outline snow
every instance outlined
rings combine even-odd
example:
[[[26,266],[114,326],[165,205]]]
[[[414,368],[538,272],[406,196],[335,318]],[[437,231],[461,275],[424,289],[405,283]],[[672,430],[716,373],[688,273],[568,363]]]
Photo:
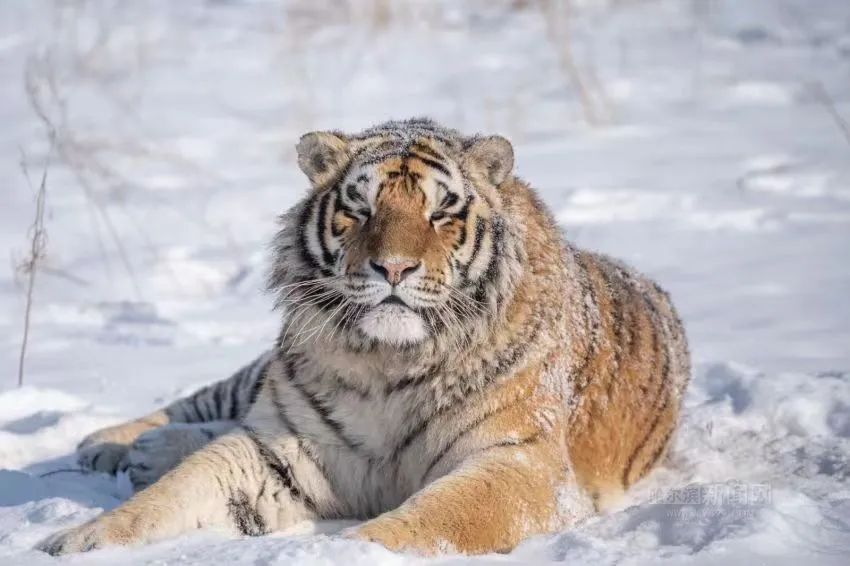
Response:
[[[0,564],[50,564],[55,560],[29,549],[43,536],[116,506],[130,491],[127,479],[71,472],[75,442],[92,430],[139,415],[233,371],[269,345],[278,322],[262,289],[267,247],[277,216],[307,187],[295,165],[292,147],[300,134],[313,128],[359,129],[388,118],[427,114],[459,129],[502,133],[514,140],[518,174],[536,185],[573,242],[626,259],[670,290],[687,326],[696,365],[680,432],[669,459],[610,512],[559,534],[531,539],[506,556],[418,558],[339,538],[342,523],[303,524],[275,536],[234,541],[206,531],[142,548],[104,550],[59,561],[90,564],[184,563],[415,564],[517,563],[672,564],[845,564],[850,552],[850,148],[822,96],[825,91],[840,115],[850,119],[850,3],[800,0],[576,1],[568,29],[549,25],[533,2],[420,2],[384,3],[245,0],[123,3],[38,1],[0,3],[0,245],[17,262],[24,256],[35,199],[19,167],[22,151],[35,184],[47,153],[46,135],[23,89],[25,70],[46,115],[59,127],[61,147],[48,172],[47,260],[37,282],[25,387],[14,388],[24,304],[22,278],[9,268],[0,280]],[[590,126],[564,64],[567,45],[606,123]]]

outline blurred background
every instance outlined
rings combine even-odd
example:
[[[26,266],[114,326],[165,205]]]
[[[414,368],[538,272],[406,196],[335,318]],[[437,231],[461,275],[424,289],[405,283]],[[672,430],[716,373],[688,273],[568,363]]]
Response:
[[[0,192],[0,243],[10,261],[0,276],[1,388],[14,385],[26,305],[39,183],[47,168],[44,232],[32,297],[27,382],[46,385],[66,384],[93,394],[113,388],[115,371],[144,381],[161,366],[180,382],[221,376],[269,344],[278,323],[262,290],[269,242],[278,216],[307,190],[292,153],[299,135],[314,129],[359,130],[386,119],[425,115],[467,132],[501,133],[516,144],[516,171],[538,188],[571,239],[584,246],[617,255],[656,277],[671,290],[686,318],[698,360],[736,360],[761,367],[827,371],[848,364],[850,337],[848,226],[850,222],[850,132],[847,127],[850,60],[850,11],[846,2],[775,0],[473,0],[465,2],[362,0],[206,0],[125,2],[100,0],[4,1],[0,6]],[[209,365],[210,354],[221,360],[221,369]]]

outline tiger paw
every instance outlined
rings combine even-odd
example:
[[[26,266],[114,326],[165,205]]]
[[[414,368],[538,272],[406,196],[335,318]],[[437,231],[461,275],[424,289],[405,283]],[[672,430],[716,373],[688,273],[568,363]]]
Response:
[[[126,469],[127,457],[131,444],[140,432],[136,423],[132,422],[97,430],[85,437],[77,446],[77,458],[80,465],[84,468],[113,475]]]
[[[117,540],[113,540],[105,524],[99,520],[95,520],[83,525],[54,533],[36,545],[35,549],[49,554],[53,556],[58,556],[67,554],[85,552],[116,544],[120,544]]]
[[[417,534],[416,530],[403,519],[386,515],[369,521],[357,527],[350,529],[343,533],[344,538],[377,543],[395,552],[410,551],[427,556],[436,554],[439,550],[434,543]]]
[[[114,475],[119,471],[126,469],[129,446],[111,442],[93,443],[85,446],[81,444],[77,451],[77,458],[79,465],[86,469]]]

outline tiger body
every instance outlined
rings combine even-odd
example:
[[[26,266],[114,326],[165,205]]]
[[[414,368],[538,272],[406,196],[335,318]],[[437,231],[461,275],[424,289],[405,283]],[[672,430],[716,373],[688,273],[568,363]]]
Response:
[[[530,535],[562,529],[596,512],[646,474],[660,460],[673,434],[690,369],[684,330],[666,293],[650,280],[613,259],[579,250],[568,243],[532,189],[511,174],[514,153],[503,137],[467,137],[426,120],[391,122],[354,136],[328,132],[309,134],[299,144],[299,163],[313,185],[312,192],[284,216],[269,282],[285,315],[276,347],[232,377],[140,420],[91,435],[81,446],[81,459],[98,470],[127,466],[140,491],[126,504],[81,527],[53,536],[40,546],[53,554],[152,541],[204,526],[257,536],[306,519],[348,518],[366,520],[345,534],[396,549],[431,553],[450,548],[466,554],[508,550]]]

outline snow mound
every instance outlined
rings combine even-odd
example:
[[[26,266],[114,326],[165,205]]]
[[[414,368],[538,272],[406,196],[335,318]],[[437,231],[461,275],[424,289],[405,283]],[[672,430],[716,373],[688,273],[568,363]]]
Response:
[[[783,560],[815,554],[825,563],[839,563],[850,549],[850,389],[847,374],[838,372],[818,374],[790,373],[767,374],[742,365],[725,363],[700,366],[690,386],[683,421],[674,446],[663,465],[633,489],[619,507],[565,533],[528,540],[502,561],[522,563],[556,562],[614,564],[622,562],[675,563],[697,556],[704,561],[725,560],[731,555],[771,556]],[[118,504],[128,493],[125,479],[67,471],[32,473],[42,469],[43,437],[35,436],[28,452],[21,447],[16,461],[32,464],[23,471],[0,471],[0,533],[0,552],[18,560],[40,559],[30,546],[51,531],[76,524]],[[226,540],[212,533],[199,533],[140,549],[109,549],[91,554],[86,563],[118,563],[179,558],[183,564],[203,564],[210,560],[263,563],[336,564],[335,557],[344,556],[350,564],[451,563],[462,559],[450,556],[428,559],[393,554],[381,548],[338,538],[342,523],[302,523],[287,532],[257,539]],[[3,393],[2,403],[28,402],[36,410],[11,422],[39,422],[37,435],[54,436],[54,453],[70,454],[78,437],[62,421],[72,414],[81,419],[91,409],[56,391],[27,389]],[[71,467],[67,456],[48,463],[59,471]],[[61,411],[74,411],[59,419],[44,419],[45,411]],[[496,557],[463,558],[463,562],[486,562]]]

